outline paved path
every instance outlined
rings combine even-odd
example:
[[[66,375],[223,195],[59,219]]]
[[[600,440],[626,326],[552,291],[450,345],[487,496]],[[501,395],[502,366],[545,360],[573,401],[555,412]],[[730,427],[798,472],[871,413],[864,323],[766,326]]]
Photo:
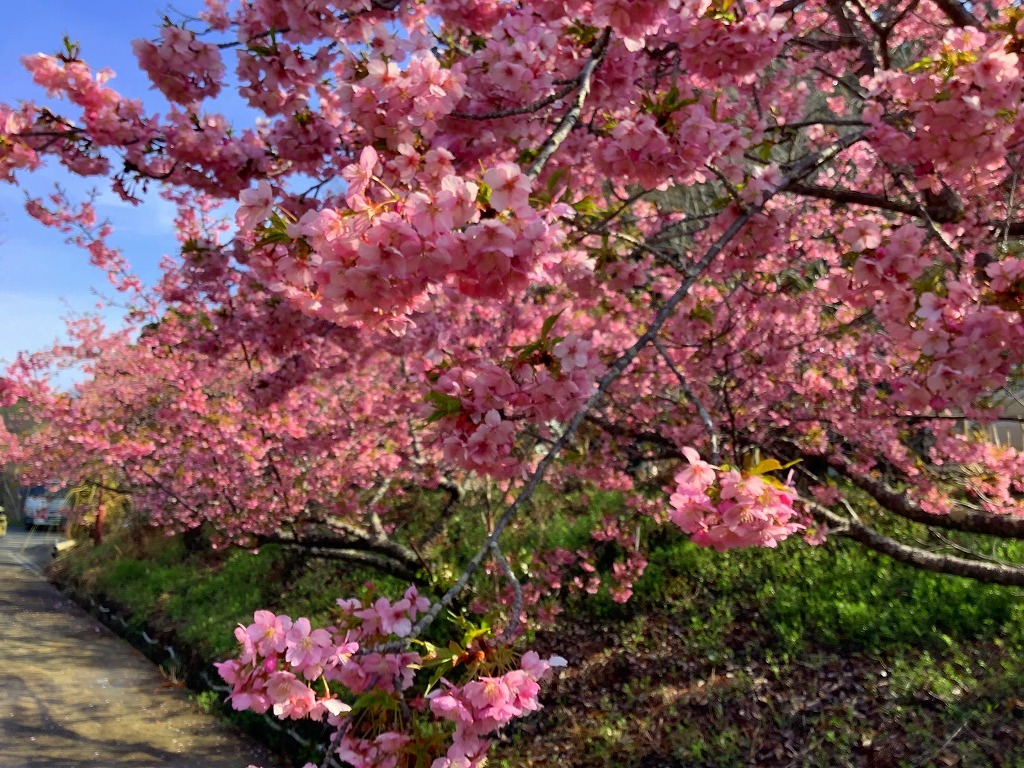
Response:
[[[52,534],[26,533],[13,528],[0,541],[0,767],[9,768],[245,768],[251,763],[270,768],[274,761],[214,719],[195,710],[184,691],[169,687],[155,666],[49,585],[39,572],[56,537]]]

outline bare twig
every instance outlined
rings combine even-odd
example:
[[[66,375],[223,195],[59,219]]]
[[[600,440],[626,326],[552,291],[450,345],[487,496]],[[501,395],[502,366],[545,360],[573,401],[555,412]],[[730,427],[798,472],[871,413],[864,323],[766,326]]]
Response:
[[[859,118],[825,118],[811,119],[787,123],[781,123],[764,127],[766,131],[781,131],[798,129],[808,127],[821,126],[861,127],[865,127],[869,124]]]
[[[973,550],[958,543],[949,538],[938,531],[929,531],[943,546],[949,547],[971,558],[1006,566],[1014,566],[1015,564],[997,557],[990,556]]]
[[[358,549],[308,546],[301,543],[290,543],[281,545],[288,549],[301,553],[304,557],[313,559],[336,560],[356,564],[369,566],[379,571],[393,576],[399,579],[417,583],[423,586],[427,586],[427,580],[419,576],[418,563],[416,569],[411,569],[393,558],[383,554]]]
[[[574,103],[539,149],[537,156],[526,172],[529,177],[534,180],[539,176],[547,162],[568,136],[578,121],[591,87],[592,76],[603,59],[610,39],[611,28],[607,26],[595,44],[590,57],[577,79],[579,84]]]
[[[525,106],[481,113],[475,113],[455,112],[451,113],[451,117],[472,120],[481,120],[496,119],[533,113],[560,100],[577,88],[580,84],[577,79],[573,81],[546,97]]]
[[[965,27],[969,26],[983,29],[982,23],[966,9],[962,3],[957,0],[931,0],[956,26]]]
[[[498,543],[494,542],[491,546],[492,555],[511,585],[514,597],[511,615],[509,623],[497,640],[500,644],[505,644],[512,640],[518,633],[523,606],[523,593],[522,586],[510,565],[499,548]]]
[[[370,514],[370,522],[373,533],[375,537],[381,540],[388,539],[387,534],[383,527],[380,517],[376,509],[376,505],[383,497],[390,487],[391,483],[391,478],[386,478],[380,485],[369,502],[368,506]]]
[[[685,378],[670,358],[660,341],[655,340],[653,344],[679,383],[684,394],[694,406],[709,436],[711,452],[709,459],[711,464],[718,464],[720,456],[720,438],[708,411],[689,385]]]

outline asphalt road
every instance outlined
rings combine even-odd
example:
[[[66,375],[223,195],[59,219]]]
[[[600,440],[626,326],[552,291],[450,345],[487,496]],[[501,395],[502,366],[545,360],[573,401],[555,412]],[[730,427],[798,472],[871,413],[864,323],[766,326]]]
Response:
[[[0,541],[0,767],[12,768],[242,768],[254,764],[268,768],[275,764],[263,751],[194,707],[186,692],[172,686],[151,662],[50,586],[40,573],[59,534],[24,531],[12,527]]]

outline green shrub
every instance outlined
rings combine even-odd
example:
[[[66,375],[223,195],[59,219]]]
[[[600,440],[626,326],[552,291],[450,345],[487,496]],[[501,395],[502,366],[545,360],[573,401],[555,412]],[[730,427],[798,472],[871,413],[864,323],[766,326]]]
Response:
[[[99,584],[103,591],[133,613],[147,615],[160,608],[187,584],[191,576],[190,569],[182,565],[161,565],[153,561],[142,561],[130,559],[114,560],[109,569],[100,578]]]
[[[824,547],[812,548],[799,541],[787,542],[777,550],[738,550],[722,553],[696,546],[683,538],[663,533],[653,541],[647,570],[635,587],[636,610],[669,610],[678,617],[696,621],[707,615],[707,604],[766,626],[784,651],[792,652],[809,643],[841,650],[876,651],[884,647],[911,644],[917,647],[932,646],[946,636],[960,640],[1006,633],[1024,643],[1024,607],[1020,606],[1019,590],[923,571],[897,563],[847,542],[835,541]],[[596,602],[598,614],[604,606]]]
[[[777,572],[755,594],[767,621],[784,645],[791,647],[810,642],[825,647],[855,650],[878,650],[886,646],[909,645],[932,648],[944,635],[963,640],[999,633],[1012,617],[1019,591],[950,576],[925,572],[859,549],[855,545],[843,543],[815,550],[792,551],[779,560]]]
[[[279,589],[275,583],[274,572],[281,558],[280,551],[275,547],[267,547],[256,554],[238,550],[230,552],[219,569],[206,572],[202,571],[202,564],[189,560],[188,567],[192,575],[187,585],[168,600],[165,609],[165,615],[178,626],[182,637],[203,651],[219,656],[229,655],[235,652],[237,643],[233,636],[234,628],[240,623],[251,623],[254,610],[269,607]]]

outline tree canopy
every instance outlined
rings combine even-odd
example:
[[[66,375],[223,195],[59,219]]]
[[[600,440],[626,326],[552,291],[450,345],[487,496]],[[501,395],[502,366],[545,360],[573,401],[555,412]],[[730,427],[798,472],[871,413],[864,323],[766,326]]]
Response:
[[[596,526],[592,537],[620,545],[609,576],[613,596],[624,601],[645,563],[636,521],[679,527],[701,545],[773,547],[794,534],[819,544],[831,531],[921,567],[1007,584],[1024,585],[1024,568],[965,553],[932,552],[887,533],[889,517],[974,534],[1023,538],[1021,454],[988,439],[983,427],[1002,416],[1024,356],[1024,214],[1020,214],[1024,14],[1011,1],[699,0],[561,2],[477,0],[209,0],[197,18],[167,18],[158,38],[133,43],[141,67],[168,104],[158,115],[113,88],[109,71],[91,69],[76,45],[23,59],[36,83],[68,108],[0,104],[0,178],[12,183],[47,162],[106,184],[129,203],[155,191],[176,205],[180,252],[167,257],[159,285],[142,286],[89,201],[31,199],[26,207],[42,224],[64,230],[110,278],[130,309],[127,328],[111,333],[91,319],[74,324],[74,343],[18,360],[1,384],[4,402],[30,402],[41,426],[17,437],[3,432],[0,449],[37,479],[58,476],[131,496],[152,522],[180,531],[208,525],[220,542],[251,546],[274,540],[316,556],[368,563],[435,589],[419,550],[483,488],[504,500],[468,562],[427,601],[414,590],[397,602],[342,603],[346,624],[332,633],[264,614],[239,635],[245,652],[224,674],[236,685],[236,706],[273,707],[280,716],[334,718],[345,758],[357,765],[395,765],[399,754],[427,754],[437,767],[479,765],[493,730],[532,708],[549,663],[527,654],[518,666],[471,632],[459,655],[412,644],[486,565],[503,581],[503,646],[569,569],[593,573],[593,551],[539,553],[531,565],[508,561],[501,543],[542,487],[620,492],[625,507]],[[378,737],[358,730],[338,697],[306,684],[320,678],[401,702]],[[435,743],[410,727],[414,665],[426,659],[449,673],[417,712],[454,722],[454,742]],[[45,373],[56,365],[80,365],[86,377],[71,395],[51,388]],[[217,110],[228,89],[251,107],[251,122],[232,122]]]

